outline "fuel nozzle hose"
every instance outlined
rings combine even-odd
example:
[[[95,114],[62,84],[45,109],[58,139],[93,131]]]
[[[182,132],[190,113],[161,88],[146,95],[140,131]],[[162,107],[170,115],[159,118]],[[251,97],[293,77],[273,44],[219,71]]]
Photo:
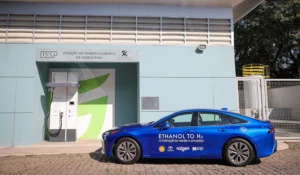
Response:
[[[51,133],[49,129],[48,122],[49,124],[50,114],[51,108],[51,104],[53,100],[53,94],[54,88],[51,88],[50,101],[50,107],[46,117],[47,117],[46,122],[46,127],[48,134],[52,137],[57,137],[59,134],[62,128],[62,122],[63,114],[64,113],[60,112],[59,117],[60,119],[59,120],[60,122],[58,131],[54,133]],[[55,82],[55,74],[53,77],[53,82]]]
[[[59,134],[61,130],[62,126],[62,116],[64,116],[60,113],[59,117],[61,118],[59,119],[60,123],[59,128],[57,132],[53,133],[50,132],[48,124],[49,123],[50,115],[50,111],[52,110],[50,110],[49,109],[47,116],[46,124],[46,128],[48,133],[51,137],[57,137]],[[50,99],[51,97],[50,102],[50,109],[51,109],[51,102],[52,104],[53,98],[53,92],[54,88],[53,91],[51,88],[51,92]]]

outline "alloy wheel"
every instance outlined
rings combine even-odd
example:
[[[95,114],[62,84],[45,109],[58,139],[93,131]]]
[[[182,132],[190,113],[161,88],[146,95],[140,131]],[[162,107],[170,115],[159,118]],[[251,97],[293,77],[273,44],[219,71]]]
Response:
[[[231,161],[236,164],[242,164],[248,161],[250,157],[250,150],[248,146],[244,143],[240,142],[236,142],[232,144],[231,144],[228,151],[228,156],[230,160]]]
[[[124,142],[123,142],[118,146],[117,150],[117,154],[118,158],[124,161],[128,162],[132,160],[136,157],[137,153],[137,149],[136,147],[133,143],[126,141]]]

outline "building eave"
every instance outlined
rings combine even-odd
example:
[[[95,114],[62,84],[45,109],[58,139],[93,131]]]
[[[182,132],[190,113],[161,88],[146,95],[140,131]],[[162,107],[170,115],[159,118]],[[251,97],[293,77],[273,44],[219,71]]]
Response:
[[[235,24],[237,22],[244,17],[258,6],[265,1],[263,0],[245,0],[233,8],[233,18]]]

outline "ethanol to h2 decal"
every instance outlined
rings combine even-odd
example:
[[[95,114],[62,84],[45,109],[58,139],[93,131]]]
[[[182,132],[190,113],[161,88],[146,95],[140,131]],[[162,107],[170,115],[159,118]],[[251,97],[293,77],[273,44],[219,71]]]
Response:
[[[159,134],[159,139],[201,139],[204,137],[200,134],[187,134],[187,136],[184,134]]]
[[[178,143],[177,142],[183,143],[184,142],[204,142],[203,136],[200,134],[158,134],[158,138],[159,142]]]
[[[196,137],[195,134],[187,134],[188,139],[201,139],[204,137],[200,134],[196,134]]]

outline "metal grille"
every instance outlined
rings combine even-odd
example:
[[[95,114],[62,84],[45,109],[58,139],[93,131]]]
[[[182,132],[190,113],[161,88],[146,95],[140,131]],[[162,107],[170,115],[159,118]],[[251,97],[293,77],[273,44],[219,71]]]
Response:
[[[247,77],[237,77],[239,110],[240,113],[247,116],[263,120],[270,120],[276,129],[276,137],[286,139],[300,139],[300,79],[265,79],[261,76],[251,76]]]
[[[208,19],[195,19],[187,18],[186,21],[186,44],[191,44],[189,45],[196,44],[208,44],[209,32],[209,26]]]
[[[0,43],[6,42],[6,37],[7,35],[6,36],[7,30],[7,23],[8,15],[6,15],[0,14]]]
[[[137,26],[137,43],[142,44],[158,44],[160,43],[161,35],[161,31],[160,18],[153,18],[143,17],[139,17],[137,20],[138,25]]]
[[[57,15],[43,15],[35,14],[29,15],[7,14],[0,14],[0,43],[98,43],[148,44],[167,45],[197,45],[201,44],[214,45],[233,45],[232,22],[230,19],[212,19],[182,18],[152,17],[143,17],[95,16],[79,16]]]
[[[58,15],[52,16],[40,15],[36,15],[35,20],[34,33],[34,37],[33,39],[35,43],[52,43],[59,42],[60,38],[60,16]]]
[[[162,18],[162,44],[173,44],[184,45],[185,43],[185,28],[184,19],[182,18]]]
[[[300,80],[292,79],[294,80],[284,80],[266,79],[267,92],[268,102],[269,114],[269,118],[276,127],[277,129],[277,136],[286,137],[300,137]]]
[[[34,15],[10,15],[7,27],[7,42],[10,43],[26,43],[31,42],[33,41],[34,23]]]
[[[107,43],[111,42],[112,30],[111,31],[112,26],[111,21],[111,17],[109,16],[103,16],[99,17],[95,16],[86,16],[86,25],[85,38],[87,43]]]
[[[212,45],[230,45],[231,43],[231,29],[230,20],[226,19],[210,19],[209,22],[209,26],[210,31],[209,38],[209,43]]]

